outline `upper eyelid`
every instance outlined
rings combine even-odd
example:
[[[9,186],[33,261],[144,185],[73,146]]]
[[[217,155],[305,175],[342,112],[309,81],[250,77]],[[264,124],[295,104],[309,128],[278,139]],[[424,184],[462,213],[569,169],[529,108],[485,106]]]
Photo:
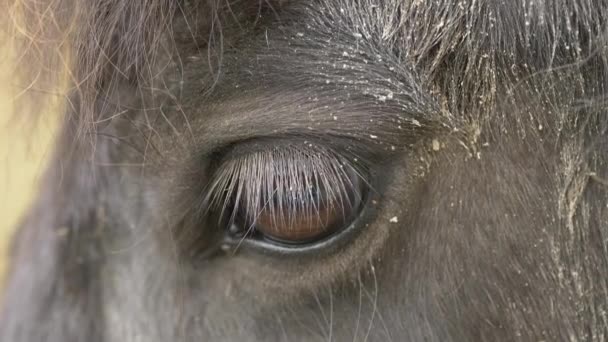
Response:
[[[298,97],[292,100],[279,95],[261,100],[244,98],[234,101],[212,106],[210,112],[204,112],[199,115],[205,118],[206,125],[196,125],[194,134],[196,145],[204,148],[206,153],[252,139],[300,136],[312,140],[324,141],[329,144],[334,140],[348,140],[364,144],[369,148],[381,152],[391,146],[395,148],[405,147],[426,134],[425,132],[431,130],[429,123],[411,118],[401,113],[378,111],[371,115],[365,107],[351,108],[347,107],[341,108],[335,104],[322,105],[318,103],[300,104],[305,100]],[[265,105],[266,101],[275,101],[279,103]]]
[[[294,146],[301,145],[305,145],[309,148],[317,148],[339,156],[345,160],[357,161],[361,166],[373,164],[373,160],[378,158],[378,149],[387,150],[385,144],[377,146],[370,145],[368,141],[362,141],[351,137],[327,136],[322,136],[305,131],[298,135],[293,134],[248,138],[244,140],[237,141],[218,147],[209,154],[217,163],[221,163],[223,160],[235,158],[241,154],[248,154],[257,151],[265,151],[280,146],[284,147],[290,145]],[[395,152],[390,148],[388,152]]]
[[[294,154],[307,158],[306,160],[311,160],[315,159],[336,162],[343,166],[348,166],[355,169],[369,168],[364,157],[350,151],[329,147],[321,143],[305,140],[298,138],[295,142],[288,139],[269,139],[258,144],[252,149],[248,148],[249,143],[239,144],[231,150],[223,152],[224,155],[220,157],[221,159],[220,164],[214,173],[220,172],[226,163],[238,162],[243,163],[243,159],[247,160],[247,157],[261,153],[271,157],[267,161],[277,161],[281,163],[285,163],[284,157],[295,159]]]
[[[266,143],[255,151],[249,153],[245,152],[227,156],[212,178],[211,187],[207,187],[204,204],[208,211],[206,215],[214,213],[211,217],[217,217],[221,226],[232,226],[239,217],[247,222],[241,229],[248,233],[254,226],[257,215],[262,213],[268,204],[263,202],[274,198],[276,189],[286,197],[277,199],[280,207],[270,206],[272,217],[280,220],[300,212],[312,214],[317,213],[320,198],[305,190],[308,183],[323,189],[327,195],[325,205],[329,205],[344,213],[358,207],[367,191],[360,192],[362,184],[369,184],[364,175],[345,158],[324,147],[309,147],[303,143],[294,148],[292,141],[282,141],[287,145],[276,149]],[[299,200],[292,201],[286,187],[295,186]],[[279,166],[278,172],[266,174],[267,167]],[[257,154],[275,155],[279,151],[275,158],[259,158]],[[308,180],[304,182],[300,178],[303,174]],[[229,164],[227,169],[223,168],[225,163]],[[353,175],[358,181],[352,180]],[[289,165],[295,161],[296,165]],[[314,151],[322,153],[317,155]]]

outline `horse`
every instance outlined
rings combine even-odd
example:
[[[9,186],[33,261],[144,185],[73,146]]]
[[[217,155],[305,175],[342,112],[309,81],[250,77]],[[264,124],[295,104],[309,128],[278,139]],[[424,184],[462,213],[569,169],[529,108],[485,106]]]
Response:
[[[1,20],[11,26],[20,57],[16,72],[37,81],[53,79],[64,64],[67,76],[61,131],[35,201],[22,220],[13,241],[10,264],[0,312],[0,340],[17,342],[124,341],[599,341],[608,340],[608,105],[608,3],[600,0],[234,0],[91,0],[8,1]],[[25,88],[34,104],[40,92]]]

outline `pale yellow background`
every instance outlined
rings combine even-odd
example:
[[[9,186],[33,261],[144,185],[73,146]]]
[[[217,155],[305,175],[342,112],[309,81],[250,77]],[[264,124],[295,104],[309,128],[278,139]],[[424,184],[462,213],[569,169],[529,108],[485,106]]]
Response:
[[[14,231],[15,226],[35,194],[39,176],[45,167],[45,162],[52,151],[52,142],[57,124],[58,113],[56,104],[60,101],[59,97],[49,98],[49,102],[41,108],[31,108],[26,111],[37,111],[29,118],[27,113],[17,112],[15,109],[25,105],[24,101],[27,97],[23,95],[27,85],[17,80],[16,74],[19,69],[27,66],[19,64],[11,54],[12,51],[0,36],[0,280],[6,269],[8,250],[11,235]]]

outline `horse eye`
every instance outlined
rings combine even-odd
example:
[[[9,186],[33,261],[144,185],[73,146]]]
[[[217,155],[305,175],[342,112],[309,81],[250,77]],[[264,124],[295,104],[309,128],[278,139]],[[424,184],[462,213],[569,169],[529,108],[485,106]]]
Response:
[[[227,226],[226,235],[240,245],[248,240],[266,244],[288,246],[306,246],[338,234],[355,220],[361,211],[363,200],[367,192],[366,168],[361,162],[356,163],[356,158],[348,158],[330,149],[309,144],[290,144],[286,146],[258,146],[252,151],[234,153],[222,162],[210,189],[210,206],[220,207],[220,215]]]

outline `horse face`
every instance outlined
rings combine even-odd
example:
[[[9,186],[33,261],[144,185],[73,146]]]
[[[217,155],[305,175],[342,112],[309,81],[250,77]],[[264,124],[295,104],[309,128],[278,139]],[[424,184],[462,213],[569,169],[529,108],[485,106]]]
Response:
[[[116,48],[88,94],[85,89],[72,95],[73,107],[38,202],[20,229],[1,330],[10,340],[49,341],[348,340],[520,340],[603,339],[605,332],[606,289],[605,130],[605,5],[593,2],[527,1],[520,3],[429,1],[316,1],[223,4],[183,2],[156,9],[117,2],[106,17],[121,19],[123,33],[108,41]],[[100,38],[109,21],[99,20],[93,30]],[[94,47],[79,54],[84,69]],[[141,48],[146,60],[139,61],[133,47]]]

